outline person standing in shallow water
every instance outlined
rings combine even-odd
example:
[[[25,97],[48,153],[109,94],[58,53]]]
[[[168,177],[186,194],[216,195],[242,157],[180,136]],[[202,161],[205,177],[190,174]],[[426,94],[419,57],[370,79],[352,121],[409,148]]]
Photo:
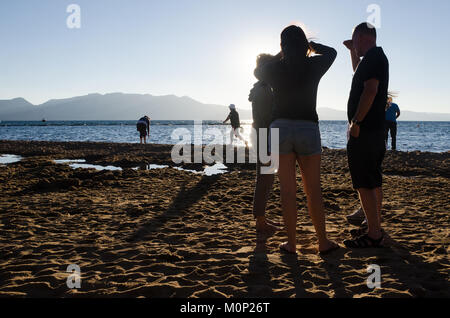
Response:
[[[393,98],[389,95],[386,107],[385,120],[386,118],[385,125],[385,139],[386,147],[388,142],[389,133],[390,131],[391,137],[391,142],[392,150],[396,151],[397,124],[397,120],[399,117],[401,113],[400,112],[399,106],[397,104],[393,103]]]
[[[247,147],[247,141],[241,136],[240,131],[241,127],[240,122],[239,115],[234,104],[230,104],[229,108],[230,112],[228,116],[223,122],[224,124],[230,120],[232,128],[230,132],[230,144],[233,144],[234,138],[235,137],[245,142],[245,143]]]
[[[337,56],[336,49],[308,41],[304,32],[300,27],[293,25],[283,30],[281,34],[281,53],[274,57],[273,60],[255,69],[255,77],[272,87],[274,96],[273,121],[270,127],[279,129],[279,167],[278,174],[280,182],[282,210],[288,241],[280,245],[281,250],[290,253],[296,253],[296,244],[297,204],[296,195],[297,191],[296,167],[297,161],[301,170],[304,189],[306,193],[308,209],[318,237],[320,253],[326,254],[336,250],[339,246],[327,238],[325,219],[325,210],[322,196],[320,176],[321,154],[322,150],[316,105],[318,86],[321,78],[331,66]],[[310,56],[313,51],[316,56]]]
[[[140,134],[140,142],[142,145],[142,143],[146,144],[147,142],[147,136],[150,137],[150,119],[148,116],[144,116],[139,119],[136,126],[137,126],[137,130]]]
[[[385,109],[388,95],[389,75],[389,62],[382,48],[377,46],[376,42],[377,34],[375,27],[365,22],[358,25],[353,31],[352,40],[348,40],[343,43],[350,51],[354,73],[347,109],[349,125],[349,131],[347,147],[348,163],[354,189],[358,192],[361,204],[367,220],[368,229],[362,229],[353,234],[356,238],[343,241],[346,246],[352,248],[382,247],[384,236],[381,226],[381,212],[383,195],[382,188],[382,163],[386,152],[384,136],[385,118]]]
[[[255,144],[252,144],[257,155],[256,172],[256,182],[253,203],[253,212],[256,222],[256,230],[258,234],[258,239],[263,241],[274,234],[278,229],[275,223],[268,221],[265,216],[266,212],[266,206],[273,186],[274,178],[274,174],[261,174],[261,164],[259,156],[259,150],[261,143],[265,142],[267,147],[267,139],[264,141],[259,139],[259,135],[260,129],[266,129],[268,134],[268,130],[272,121],[273,95],[271,87],[262,81],[257,81],[251,90],[249,96],[249,101],[252,102],[253,126],[256,133]],[[262,54],[257,57],[257,67],[260,67],[273,59],[273,56],[268,54]]]

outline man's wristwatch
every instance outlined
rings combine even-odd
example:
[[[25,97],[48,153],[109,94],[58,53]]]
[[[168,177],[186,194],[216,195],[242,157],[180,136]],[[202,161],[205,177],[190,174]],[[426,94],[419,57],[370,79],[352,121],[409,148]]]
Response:
[[[352,124],[359,126],[360,126],[362,122],[355,119],[353,119],[352,122]]]

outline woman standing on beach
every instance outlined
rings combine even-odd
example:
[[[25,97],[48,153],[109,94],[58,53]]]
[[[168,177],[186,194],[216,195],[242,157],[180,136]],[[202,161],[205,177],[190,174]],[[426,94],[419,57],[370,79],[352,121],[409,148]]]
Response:
[[[321,189],[320,175],[321,153],[321,142],[316,105],[317,91],[320,80],[335,60],[337,53],[333,48],[308,41],[304,32],[300,27],[292,25],[283,30],[281,34],[281,45],[282,51],[270,62],[256,69],[255,76],[272,87],[274,96],[274,107],[272,128],[279,128],[279,175],[283,216],[288,238],[288,242],[281,244],[280,248],[284,251],[291,253],[296,253],[296,228],[297,218],[296,195],[296,162],[298,162],[301,170],[304,189],[306,193],[308,209],[318,237],[319,245],[319,252],[326,254],[340,247],[327,238],[324,207]],[[312,52],[318,54],[311,57]]]

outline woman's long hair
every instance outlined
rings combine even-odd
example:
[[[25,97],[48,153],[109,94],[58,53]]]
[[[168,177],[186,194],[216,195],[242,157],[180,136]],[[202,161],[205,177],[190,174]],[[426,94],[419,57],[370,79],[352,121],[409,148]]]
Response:
[[[291,25],[283,30],[281,34],[281,45],[283,57],[288,64],[294,66],[302,67],[305,63],[307,57],[309,57],[312,51],[308,40],[302,28],[295,25]]]

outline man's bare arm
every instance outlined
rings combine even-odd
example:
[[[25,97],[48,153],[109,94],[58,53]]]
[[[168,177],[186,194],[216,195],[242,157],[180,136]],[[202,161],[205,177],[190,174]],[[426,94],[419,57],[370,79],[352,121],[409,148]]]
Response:
[[[355,50],[353,46],[353,42],[352,40],[348,40],[343,43],[350,51],[352,63],[353,71],[355,72],[361,60],[357,55]]]
[[[356,72],[356,70],[361,60],[360,59],[356,54],[355,50],[351,50],[350,53],[351,53],[351,57],[352,61],[353,71]]]

